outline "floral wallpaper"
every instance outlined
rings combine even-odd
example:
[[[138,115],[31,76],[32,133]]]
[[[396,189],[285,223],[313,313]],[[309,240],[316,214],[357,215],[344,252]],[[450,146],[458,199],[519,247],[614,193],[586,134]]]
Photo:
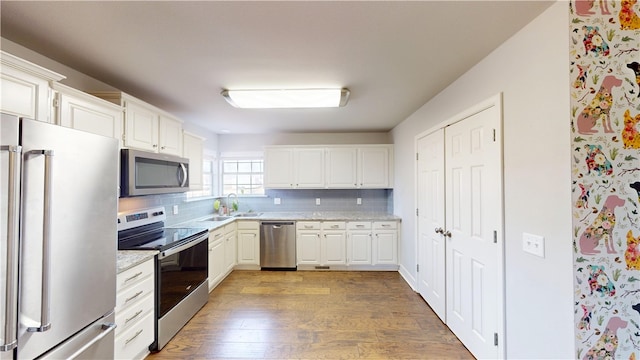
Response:
[[[640,359],[640,78],[640,6],[636,0],[571,0],[570,5],[570,63],[571,87],[573,223],[576,359]]]

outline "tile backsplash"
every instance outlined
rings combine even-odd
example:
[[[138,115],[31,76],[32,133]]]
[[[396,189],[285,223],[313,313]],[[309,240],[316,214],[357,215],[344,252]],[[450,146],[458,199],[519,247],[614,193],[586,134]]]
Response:
[[[345,190],[329,190],[325,189],[313,190],[297,190],[266,190],[266,196],[246,197],[239,197],[239,211],[270,212],[330,211],[355,211],[393,213],[393,190],[389,189]],[[200,200],[187,200],[186,193],[153,195],[119,199],[119,212],[160,206],[164,206],[167,213],[166,225],[170,226],[213,213],[213,203],[216,198],[211,198]],[[178,205],[178,214],[173,215],[173,205]],[[280,199],[280,205],[273,204],[275,197]],[[227,197],[220,197],[223,205]],[[357,198],[361,198],[361,204],[357,204]],[[320,199],[320,205],[316,205],[316,199]]]

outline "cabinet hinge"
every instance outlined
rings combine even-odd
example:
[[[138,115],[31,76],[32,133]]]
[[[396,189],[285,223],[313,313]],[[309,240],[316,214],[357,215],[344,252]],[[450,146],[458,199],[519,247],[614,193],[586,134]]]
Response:
[[[419,216],[419,210],[420,209],[416,208],[416,216]]]
[[[52,101],[52,105],[54,108],[58,108],[59,106],[59,101],[57,97],[58,96],[55,96]]]
[[[416,264],[416,272],[419,272],[419,264]]]
[[[493,141],[496,142],[496,129],[493,129]]]
[[[498,346],[498,333],[494,333],[494,346]]]
[[[493,232],[493,242],[496,243],[497,243],[497,232],[495,229]]]
[[[419,159],[419,153],[416,153],[416,161],[420,160]]]

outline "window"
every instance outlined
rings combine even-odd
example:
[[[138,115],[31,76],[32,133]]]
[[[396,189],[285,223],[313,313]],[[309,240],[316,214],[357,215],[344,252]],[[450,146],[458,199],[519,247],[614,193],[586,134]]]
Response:
[[[223,194],[227,194],[234,193],[238,195],[264,195],[264,186],[263,159],[239,159],[231,160],[222,160],[222,182]]]

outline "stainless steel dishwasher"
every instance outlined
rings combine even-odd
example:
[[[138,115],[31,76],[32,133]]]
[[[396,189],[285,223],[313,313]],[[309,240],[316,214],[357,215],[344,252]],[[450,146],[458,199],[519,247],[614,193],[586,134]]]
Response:
[[[260,265],[262,269],[296,270],[296,246],[295,223],[292,221],[266,221],[261,222],[260,237]]]

